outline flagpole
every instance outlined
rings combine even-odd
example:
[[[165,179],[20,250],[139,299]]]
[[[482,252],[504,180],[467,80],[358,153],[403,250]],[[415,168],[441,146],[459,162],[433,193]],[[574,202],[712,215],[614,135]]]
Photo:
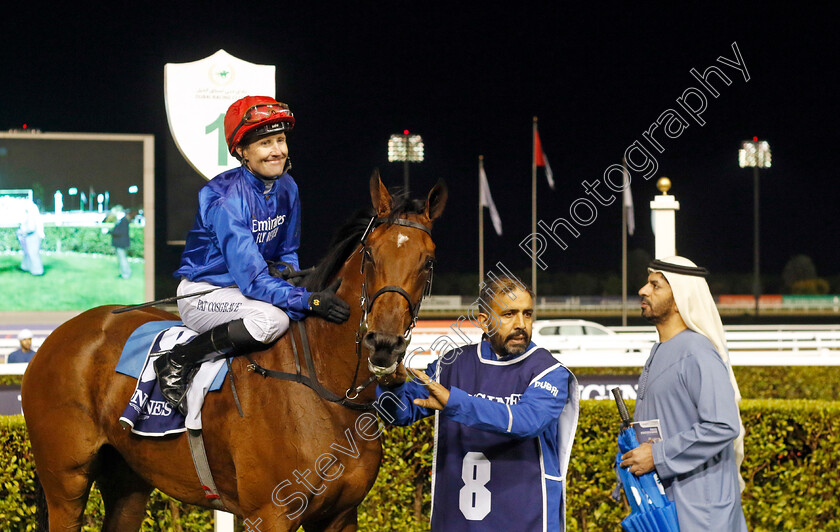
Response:
[[[478,205],[479,217],[479,276],[478,283],[480,288],[484,278],[484,227],[482,197],[481,174],[483,167],[483,155],[479,155],[479,177],[478,181],[479,197]]]
[[[622,197],[622,285],[622,309],[621,314],[623,327],[627,327],[627,260],[627,215],[628,207]],[[627,176],[626,163],[626,159],[623,159],[623,175]],[[627,187],[630,183],[625,183]]]
[[[533,116],[532,146],[532,222],[531,226],[532,232],[532,240],[531,245],[532,249],[531,284],[532,289],[535,295],[537,292],[537,267],[536,263],[537,259],[536,255],[537,219],[537,186],[536,175],[537,171],[536,154],[537,116]]]

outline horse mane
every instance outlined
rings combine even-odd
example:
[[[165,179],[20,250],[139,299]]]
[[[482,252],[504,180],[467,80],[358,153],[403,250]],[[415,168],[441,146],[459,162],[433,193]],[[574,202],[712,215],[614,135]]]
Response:
[[[331,240],[327,253],[316,266],[314,272],[306,276],[301,285],[309,291],[316,291],[323,290],[340,269],[348,257],[357,247],[371,219],[375,215],[373,208],[364,208],[357,211],[340,227]],[[420,214],[425,213],[426,200],[410,199],[402,193],[392,195],[392,204],[390,213],[387,218],[388,222],[392,222],[406,214]]]

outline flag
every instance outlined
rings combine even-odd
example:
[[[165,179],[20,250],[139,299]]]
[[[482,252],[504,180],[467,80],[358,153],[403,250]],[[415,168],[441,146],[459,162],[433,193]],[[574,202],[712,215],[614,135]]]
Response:
[[[534,156],[537,167],[545,167],[546,176],[549,186],[553,191],[555,187],[552,171],[550,167],[548,159],[542,149],[540,138],[536,129],[534,129],[534,143],[535,151]]]
[[[635,227],[633,201],[630,186],[630,176],[625,165],[623,169],[625,182],[626,186],[623,190],[623,208],[626,219],[627,228],[629,236],[633,236]]]
[[[491,195],[485,171],[482,163],[479,163],[479,170],[480,192],[480,206],[488,208],[494,229],[500,237],[502,234],[502,226],[500,217]]]

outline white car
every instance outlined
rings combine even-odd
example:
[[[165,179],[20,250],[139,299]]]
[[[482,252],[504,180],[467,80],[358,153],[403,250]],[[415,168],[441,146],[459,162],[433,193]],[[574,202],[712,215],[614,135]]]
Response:
[[[545,348],[553,353],[564,355],[563,362],[568,365],[583,366],[594,366],[615,365],[612,357],[616,355],[624,357],[627,353],[648,354],[654,341],[648,341],[646,335],[618,333],[592,321],[569,319],[557,320],[538,320],[534,322],[532,330],[532,340],[537,346]],[[404,363],[407,367],[423,369],[441,353],[468,344],[479,342],[481,338],[481,330],[473,326],[469,321],[455,322],[447,320],[421,320],[414,330]],[[642,358],[640,365],[645,362]]]
[[[569,319],[558,319],[556,320],[538,320],[533,323],[532,341],[537,345],[557,354],[606,354],[629,353],[644,353],[649,352],[653,342],[632,338],[625,335],[619,335],[611,329],[592,321]]]
[[[533,325],[532,335],[534,339],[539,338],[554,338],[558,336],[605,336],[616,335],[616,333],[604,326],[594,322],[584,320],[564,319],[557,319],[555,320],[536,320]]]

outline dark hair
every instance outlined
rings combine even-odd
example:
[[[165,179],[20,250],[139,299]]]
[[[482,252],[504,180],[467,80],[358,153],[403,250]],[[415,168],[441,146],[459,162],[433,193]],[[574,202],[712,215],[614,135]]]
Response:
[[[478,303],[480,312],[490,314],[493,310],[486,307],[503,292],[507,294],[516,290],[520,290],[525,292],[535,299],[535,294],[530,286],[520,280],[512,274],[500,276],[496,275],[492,272],[489,272],[481,286]]]

